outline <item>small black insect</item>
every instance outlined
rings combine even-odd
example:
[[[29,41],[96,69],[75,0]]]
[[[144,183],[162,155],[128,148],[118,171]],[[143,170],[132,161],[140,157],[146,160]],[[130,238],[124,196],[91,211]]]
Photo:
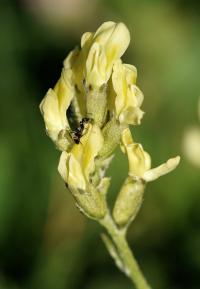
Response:
[[[85,124],[89,122],[90,119],[86,117],[82,119],[79,124],[79,128],[78,126],[72,133],[72,137],[75,143],[78,144],[80,143],[80,139],[83,135],[84,127],[85,129]]]

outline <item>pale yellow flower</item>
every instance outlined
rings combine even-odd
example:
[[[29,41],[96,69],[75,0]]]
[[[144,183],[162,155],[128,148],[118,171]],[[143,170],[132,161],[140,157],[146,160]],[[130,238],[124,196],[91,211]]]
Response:
[[[58,169],[64,181],[68,184],[69,188],[75,189],[79,189],[87,192],[87,187],[90,182],[90,175],[94,172],[95,166],[95,158],[98,154],[103,145],[103,137],[101,131],[98,126],[94,125],[88,124],[87,131],[80,140],[80,144],[74,144],[70,152],[63,152],[61,155],[60,161]]]
[[[112,84],[111,89],[114,89],[114,94],[111,90],[111,97],[115,97],[112,101],[114,105],[116,116],[119,119],[120,123],[136,125],[134,124],[140,124],[142,118],[144,113],[140,108],[142,104],[144,98],[142,93],[136,85],[137,71],[135,67],[131,65],[127,64],[123,64],[120,59],[114,63],[112,77]]]
[[[69,106],[74,95],[74,90],[71,84],[71,70],[67,69],[63,69],[61,76],[59,80],[53,89],[49,89],[46,95],[40,104],[40,109],[44,118],[46,130],[51,139],[55,142],[58,147],[60,146],[60,140],[59,138],[65,130],[69,129],[69,124],[66,116],[66,112]]]
[[[74,81],[80,90],[84,89],[83,88],[83,80],[87,81],[86,82],[87,86],[93,86],[94,88],[98,88],[107,82],[110,77],[112,71],[112,67],[115,61],[121,57],[127,48],[129,44],[130,40],[130,34],[125,24],[121,23],[117,23],[110,21],[102,24],[95,33],[89,32],[84,33],[81,39],[81,49],[76,48],[71,52],[64,61],[64,67],[73,69]]]
[[[178,156],[174,158],[170,159],[165,163],[155,168],[151,169],[151,159],[148,153],[144,151],[142,145],[134,142],[132,139],[130,130],[128,128],[123,131],[122,136],[122,149],[127,153],[129,164],[129,176],[134,178],[135,179],[141,179],[147,182],[153,181],[161,176],[166,174],[170,172],[176,168],[180,161],[180,157]]]
[[[93,37],[91,46],[89,50],[88,56],[86,61],[86,65],[85,74],[86,82],[88,86],[99,87],[106,83],[110,77],[112,70],[113,65],[115,61],[121,57],[127,48],[129,44],[130,40],[130,34],[125,24],[121,23],[117,23],[109,21],[102,24],[96,32]]]

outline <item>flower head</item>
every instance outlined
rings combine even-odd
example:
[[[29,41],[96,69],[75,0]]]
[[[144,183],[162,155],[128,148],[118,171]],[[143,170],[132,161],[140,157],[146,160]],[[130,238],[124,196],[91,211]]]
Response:
[[[120,59],[130,43],[130,35],[126,26],[122,23],[117,23],[109,21],[102,24],[95,33],[89,32],[84,33],[81,39],[81,47],[71,51],[64,61],[61,76],[53,89],[49,89],[39,107],[44,118],[47,133],[58,149],[62,151],[58,168],[59,172],[75,199],[77,205],[87,216],[97,219],[103,219],[108,211],[106,200],[106,195],[110,182],[110,178],[105,177],[105,173],[113,157],[113,153],[117,145],[121,144],[122,151],[127,155],[129,166],[129,174],[117,198],[113,216],[117,224],[125,226],[133,219],[140,207],[144,190],[144,183],[151,181],[172,170],[179,164],[179,157],[169,160],[157,168],[151,169],[151,159],[148,153],[144,151],[142,145],[134,142],[129,129],[129,125],[139,125],[144,114],[141,109],[143,94],[136,85],[137,71],[133,65],[125,64]]]

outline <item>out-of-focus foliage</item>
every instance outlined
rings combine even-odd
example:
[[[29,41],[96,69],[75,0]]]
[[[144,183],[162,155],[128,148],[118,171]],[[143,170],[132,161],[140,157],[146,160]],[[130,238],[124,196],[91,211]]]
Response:
[[[71,49],[78,44],[80,36],[84,31],[95,30],[104,20],[125,21],[131,32],[132,41],[124,60],[135,65],[138,69],[138,82],[145,95],[143,109],[146,113],[142,125],[133,130],[135,140],[142,143],[145,149],[150,152],[156,164],[164,160],[170,155],[181,153],[183,134],[186,127],[197,121],[197,103],[200,92],[199,67],[200,37],[200,8],[199,1],[163,0],[154,1],[108,0],[101,1],[73,0],[50,0],[24,1],[2,0],[0,4],[0,92],[1,96],[0,117],[0,289],[85,289],[121,289],[130,288],[130,283],[114,266],[100,240],[97,225],[88,221],[78,212],[70,195],[67,191],[56,170],[59,156],[52,144],[45,135],[44,125],[38,109],[39,103],[49,87],[53,86],[60,73],[62,61]],[[200,201],[200,170],[192,166],[183,155],[181,165],[175,172],[148,186],[143,207],[129,233],[129,239],[144,271],[153,288],[172,289],[186,288],[195,289],[200,288],[200,249],[199,211]],[[123,156],[119,151],[108,173],[113,176],[108,200],[112,203],[126,173],[127,165]]]

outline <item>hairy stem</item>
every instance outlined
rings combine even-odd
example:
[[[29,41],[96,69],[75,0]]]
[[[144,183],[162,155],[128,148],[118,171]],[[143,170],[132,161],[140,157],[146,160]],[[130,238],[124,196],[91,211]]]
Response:
[[[136,260],[133,254],[130,249],[125,236],[125,230],[118,229],[112,218],[108,213],[103,220],[100,221],[100,224],[105,227],[111,238],[121,261],[123,265],[123,270],[126,275],[130,278],[137,289],[151,289],[140,269]]]

